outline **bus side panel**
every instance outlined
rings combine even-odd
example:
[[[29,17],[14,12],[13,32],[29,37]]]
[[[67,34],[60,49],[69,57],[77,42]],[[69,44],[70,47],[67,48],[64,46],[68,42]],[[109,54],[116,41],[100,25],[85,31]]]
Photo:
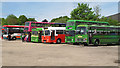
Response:
[[[54,41],[51,40],[51,36],[42,36],[42,42],[44,43],[45,42],[46,43],[50,43]]]
[[[61,40],[61,43],[65,43],[65,34],[58,34],[58,36],[55,36],[55,40],[54,43],[56,43],[58,38],[62,39]]]
[[[107,44],[118,43],[119,38],[118,37],[120,36],[108,35],[94,35],[92,41],[94,44],[95,40],[95,39],[99,39],[101,45],[102,44]]]

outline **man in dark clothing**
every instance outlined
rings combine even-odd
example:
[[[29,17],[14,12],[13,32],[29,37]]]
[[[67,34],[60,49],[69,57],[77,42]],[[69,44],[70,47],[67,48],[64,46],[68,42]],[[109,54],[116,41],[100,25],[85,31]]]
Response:
[[[22,42],[24,42],[25,34],[23,34],[22,37]]]
[[[9,33],[8,35],[8,39],[10,42],[11,38],[11,35]]]

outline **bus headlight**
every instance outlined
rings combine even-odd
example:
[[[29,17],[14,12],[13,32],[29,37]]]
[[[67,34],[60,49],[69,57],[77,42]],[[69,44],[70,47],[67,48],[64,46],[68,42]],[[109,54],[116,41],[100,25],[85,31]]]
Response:
[[[84,38],[86,39],[82,39],[85,41],[87,41],[87,38]]]
[[[73,39],[72,40],[73,42]]]

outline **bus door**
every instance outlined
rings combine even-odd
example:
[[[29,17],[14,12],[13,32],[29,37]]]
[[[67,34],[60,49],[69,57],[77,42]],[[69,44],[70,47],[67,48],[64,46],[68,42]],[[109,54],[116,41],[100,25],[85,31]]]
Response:
[[[40,42],[41,40],[42,31],[39,31],[38,34],[39,35],[38,38]]]
[[[51,40],[55,40],[55,30],[51,30]]]

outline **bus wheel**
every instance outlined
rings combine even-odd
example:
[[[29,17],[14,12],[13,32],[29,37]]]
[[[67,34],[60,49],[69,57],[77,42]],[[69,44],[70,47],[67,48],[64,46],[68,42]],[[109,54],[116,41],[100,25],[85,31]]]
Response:
[[[86,43],[84,43],[84,46],[88,46],[88,44]]]
[[[120,40],[119,38],[118,44],[120,44]]]
[[[99,45],[99,40],[97,40],[99,39],[95,40],[94,45]]]
[[[57,39],[57,42],[55,43],[60,44],[61,43],[61,39]]]
[[[14,37],[12,37],[13,40],[17,40],[16,39],[15,35]]]

